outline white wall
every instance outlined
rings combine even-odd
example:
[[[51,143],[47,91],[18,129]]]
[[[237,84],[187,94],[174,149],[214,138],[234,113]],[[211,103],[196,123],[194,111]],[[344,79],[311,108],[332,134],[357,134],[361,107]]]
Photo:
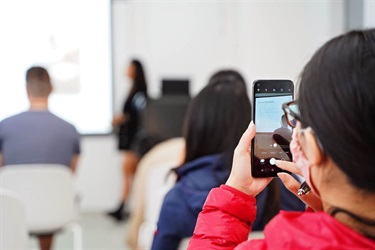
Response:
[[[363,22],[363,26],[366,28],[374,28],[375,26],[375,1],[373,0],[365,0],[363,6],[364,15]]]
[[[113,1],[113,55],[114,79],[115,93],[114,109],[117,113],[129,88],[128,82],[123,73],[128,60],[134,56],[139,57],[145,66],[151,96],[156,97],[160,94],[160,80],[164,77],[188,77],[191,81],[191,94],[196,94],[206,83],[210,75],[219,68],[228,67],[237,69],[244,75],[250,88],[252,81],[258,78],[289,78],[295,81],[304,65],[316,49],[330,38],[343,32],[345,23],[344,1],[274,1],[206,1],[202,2],[192,1]],[[119,198],[121,183],[121,157],[116,148],[116,138],[112,136],[100,136],[96,137],[83,137],[83,152],[78,175],[78,186],[82,199],[82,209],[87,210],[105,210],[115,206]]]
[[[263,77],[283,77],[295,79],[300,71],[302,66],[317,47],[333,36],[341,33],[344,29],[344,6],[343,1],[193,1],[125,1],[121,3],[127,11],[123,22],[133,24],[125,26],[127,36],[124,41],[127,46],[125,56],[139,55],[148,67],[147,73],[151,84],[150,89],[151,95],[155,96],[159,95],[160,80],[164,77],[173,76],[189,77],[192,82],[192,94],[197,93],[206,83],[209,76],[218,69],[224,67],[233,67],[239,69],[245,76],[249,84],[256,78]]]

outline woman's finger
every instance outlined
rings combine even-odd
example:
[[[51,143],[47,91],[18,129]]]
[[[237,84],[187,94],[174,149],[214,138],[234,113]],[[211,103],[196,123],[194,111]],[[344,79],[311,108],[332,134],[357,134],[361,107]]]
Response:
[[[277,167],[295,174],[301,175],[302,174],[300,169],[297,165],[296,163],[287,161],[277,160],[275,162]]]
[[[251,121],[248,128],[246,130],[243,134],[235,150],[237,153],[242,154],[248,153],[250,149],[251,143],[252,140],[255,134],[255,126],[253,122],[254,121]]]
[[[298,188],[299,190],[301,184],[294,178],[290,175],[286,173],[278,173],[278,175],[280,179],[288,190],[294,194],[307,205],[310,207],[315,211],[319,211],[323,210],[321,201],[316,195],[311,192],[305,195],[299,196],[298,195]]]
[[[285,186],[289,191],[298,196],[297,194],[298,192],[298,190],[301,184],[294,178],[289,174],[285,173],[278,173],[278,175],[281,180]]]

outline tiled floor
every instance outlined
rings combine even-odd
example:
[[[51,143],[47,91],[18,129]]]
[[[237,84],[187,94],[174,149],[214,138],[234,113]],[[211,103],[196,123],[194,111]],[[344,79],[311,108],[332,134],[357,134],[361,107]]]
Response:
[[[79,221],[78,221],[82,228],[83,233],[83,250],[125,250],[130,249],[125,242],[125,237],[128,227],[128,223],[124,222],[118,223],[113,220],[104,214],[94,213],[81,213]],[[57,234],[54,239],[53,250],[73,250],[73,235],[71,231],[64,231]],[[34,250],[38,250],[39,246],[36,238],[32,237],[30,240],[30,249]]]

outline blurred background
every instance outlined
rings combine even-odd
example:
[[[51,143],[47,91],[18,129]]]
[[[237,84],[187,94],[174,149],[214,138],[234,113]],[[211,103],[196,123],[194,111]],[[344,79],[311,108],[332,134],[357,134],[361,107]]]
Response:
[[[281,0],[265,1],[206,1],[182,0],[172,1],[152,0],[144,1],[116,0],[34,1],[18,0],[0,0],[0,29],[2,38],[0,42],[1,65],[0,96],[0,119],[24,109],[27,104],[24,88],[24,72],[30,64],[41,63],[49,66],[54,71],[56,90],[52,100],[52,109],[77,126],[82,135],[82,152],[78,168],[77,183],[82,211],[103,212],[113,208],[119,200],[121,189],[121,154],[116,148],[116,137],[110,132],[112,115],[119,112],[130,87],[125,72],[131,58],[139,58],[143,63],[151,97],[157,99],[162,95],[162,81],[166,79],[188,79],[190,96],[194,95],[200,91],[214,72],[223,68],[233,68],[242,73],[247,82],[248,90],[255,79],[284,78],[297,82],[302,68],[316,49],[330,38],[354,28],[375,27],[375,2],[371,0],[313,0],[287,1]],[[58,79],[67,81],[71,84],[58,87]],[[46,47],[53,58],[41,56]]]

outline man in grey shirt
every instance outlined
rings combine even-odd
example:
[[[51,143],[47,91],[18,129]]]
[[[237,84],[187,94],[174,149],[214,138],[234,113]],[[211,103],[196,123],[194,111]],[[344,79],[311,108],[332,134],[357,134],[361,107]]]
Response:
[[[10,166],[16,164],[30,164],[37,163],[60,164],[71,168],[72,172],[75,172],[80,151],[80,143],[79,135],[74,126],[48,111],[48,98],[52,90],[52,85],[47,70],[41,67],[31,67],[26,74],[26,88],[30,106],[29,110],[5,119],[0,122],[0,166]],[[42,250],[49,250],[52,243],[52,235],[40,236],[39,240]]]

